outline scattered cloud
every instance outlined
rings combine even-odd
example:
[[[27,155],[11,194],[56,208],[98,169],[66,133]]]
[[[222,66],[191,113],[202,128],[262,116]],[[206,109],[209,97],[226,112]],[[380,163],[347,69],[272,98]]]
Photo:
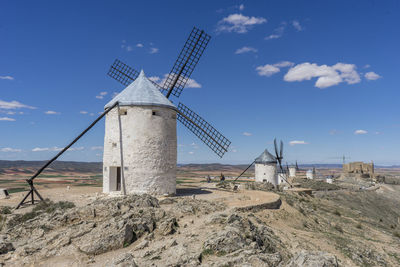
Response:
[[[276,73],[280,72],[280,70],[279,68],[269,64],[265,64],[267,65],[261,66],[256,67],[256,69],[259,75],[261,76],[265,76],[269,77]]]
[[[151,47],[149,52],[150,54],[154,54],[159,52],[159,49],[154,47]]]
[[[43,148],[37,147],[31,150],[34,152],[38,152],[49,151],[60,151],[64,148],[54,147],[49,147],[51,148],[45,147]],[[80,147],[73,147],[68,149],[68,151],[80,151],[84,150],[84,147],[82,146]]]
[[[281,26],[277,27],[274,31],[274,33],[269,35],[264,38],[266,40],[278,39],[278,38],[282,37],[283,34],[285,30],[286,26],[286,22],[281,23]]]
[[[235,54],[241,54],[251,52],[257,53],[259,51],[256,48],[244,46],[245,47],[240,48],[235,51]]]
[[[217,28],[217,32],[227,32],[246,33],[255,25],[266,23],[267,21],[265,18],[261,17],[253,17],[245,16],[241,14],[232,14],[227,17],[223,18],[222,20],[218,22]]]
[[[0,109],[18,109],[23,108],[32,109],[36,109],[35,107],[29,106],[21,103],[17,101],[13,101],[9,102],[0,100]]]
[[[252,133],[246,132],[241,133],[245,136],[252,136]]]
[[[295,20],[293,21],[292,22],[292,26],[298,31],[302,31],[303,29],[303,28],[299,22],[300,21]]]
[[[380,78],[382,78],[382,77],[374,72],[368,72],[364,75],[367,80],[376,80]]]
[[[14,80],[14,77],[10,76],[0,76],[0,80]]]
[[[296,140],[292,140],[294,141],[290,141],[289,144],[290,145],[292,146],[297,145],[302,145],[309,144],[308,142]]]
[[[165,82],[169,74],[164,74],[164,75],[163,79],[157,76],[152,76],[148,78],[150,80],[159,84],[159,85],[163,85]],[[203,86],[197,82],[193,79],[189,78],[186,83],[185,88],[200,88]]]
[[[369,68],[372,67],[368,64],[367,64],[362,68]]]
[[[191,151],[189,152],[188,153],[192,155],[193,154],[196,152]]]
[[[363,130],[359,129],[361,130],[357,130],[353,133],[356,135],[360,135],[369,133],[365,130]]]
[[[103,146],[93,146],[92,145],[91,150],[103,150]]]
[[[100,92],[99,95],[94,96],[98,99],[103,99],[104,97],[105,96],[109,93],[104,91],[102,92]]]
[[[14,118],[4,117],[0,117],[0,121],[15,121],[15,119]]]
[[[148,79],[154,82],[158,83],[160,81],[160,77],[156,76],[151,76],[146,78],[148,78]]]
[[[245,6],[242,4],[241,5],[240,4],[238,8],[240,11],[244,10]]]
[[[294,65],[294,63],[287,61],[283,61],[273,64],[267,64],[263,66],[260,66],[256,67],[256,70],[260,76],[267,76],[267,77],[271,76],[276,73],[280,72],[280,68],[285,67],[289,67]]]
[[[359,83],[361,80],[359,75],[354,64],[337,63],[337,64],[331,66],[325,65],[319,65],[312,63],[305,62],[297,65],[289,69],[289,70],[284,77],[284,80],[288,82],[311,80],[311,78],[318,78],[315,84],[315,86],[321,89],[336,85],[340,83],[345,82],[348,84],[352,84]]]
[[[57,115],[61,113],[58,112],[49,110],[49,111],[44,112],[45,114],[50,115]]]
[[[142,43],[138,43],[137,45],[136,43],[136,47],[141,48],[145,47],[144,46]]]
[[[5,148],[1,148],[0,151],[3,152],[20,152],[23,150],[19,149],[18,149],[6,147]]]
[[[126,40],[122,40],[121,48],[127,51],[128,52],[132,51],[133,49],[133,47],[132,46],[127,44]]]
[[[78,113],[83,114],[88,114],[88,112],[86,111],[81,111]]]

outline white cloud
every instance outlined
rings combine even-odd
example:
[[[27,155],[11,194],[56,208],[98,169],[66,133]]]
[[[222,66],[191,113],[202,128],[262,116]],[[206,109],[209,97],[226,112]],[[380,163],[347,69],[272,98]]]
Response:
[[[41,148],[37,147],[31,150],[34,152],[50,151],[49,150],[49,148]]]
[[[372,67],[368,64],[367,64],[362,68],[369,68]]]
[[[158,53],[159,51],[159,49],[154,47],[150,48],[150,49],[149,53],[152,54]]]
[[[88,114],[88,112],[86,111],[80,111],[80,114]]]
[[[273,64],[267,64],[263,66],[260,66],[256,67],[256,69],[259,75],[262,76],[267,76],[267,77],[271,76],[276,73],[280,72],[280,68],[285,67],[289,67],[294,65],[294,63],[289,61],[283,61]]]
[[[364,75],[366,79],[371,80],[376,80],[382,77],[374,72],[368,72]]]
[[[10,76],[0,76],[0,80],[14,80],[14,77]]]
[[[144,46],[142,43],[138,43],[137,45],[136,43],[136,47],[141,48],[145,47]]]
[[[259,51],[256,48],[244,46],[245,47],[240,48],[235,51],[235,54],[241,54],[251,52],[257,53]]]
[[[303,28],[299,22],[300,21],[295,20],[292,22],[292,26],[298,31],[302,31],[303,29]]]
[[[283,61],[273,64],[273,66],[281,68],[284,67],[290,67],[294,65],[294,63],[289,61]]]
[[[4,148],[0,149],[1,152],[20,152],[23,150],[19,149],[18,149],[6,147],[7,148]]]
[[[49,147],[51,148],[45,147],[43,148],[37,147],[31,150],[34,152],[38,152],[49,151],[60,151],[64,148],[54,147]],[[73,147],[68,149],[68,151],[80,151],[84,150],[84,147],[82,146],[80,147]]]
[[[297,145],[301,145],[310,144],[308,142],[296,140],[292,140],[294,141],[290,141],[289,144],[292,146]]]
[[[99,95],[94,96],[98,99],[103,99],[104,97],[105,96],[109,93],[105,91],[101,92],[100,91]]]
[[[160,77],[156,76],[151,76],[146,78],[148,78],[148,79],[152,81],[158,83],[156,82],[160,81]]]
[[[45,114],[50,115],[57,115],[61,113],[58,112],[49,110],[49,111],[44,112]]]
[[[193,79],[189,78],[186,83],[185,88],[200,88],[203,86],[197,82]],[[157,83],[161,86],[164,84],[169,74],[164,74],[164,75],[163,79],[160,79],[160,77],[156,76],[149,77],[149,80],[151,80]]]
[[[251,17],[245,16],[241,14],[232,14],[227,17],[223,18],[222,20],[218,22],[217,31],[220,32],[228,32],[245,33],[255,25],[266,23],[268,21],[264,18],[260,17]]]
[[[261,66],[256,67],[256,69],[259,75],[262,76],[267,76],[267,77],[271,76],[276,73],[280,72],[280,69],[277,67],[269,64],[265,64],[267,65]]]
[[[0,117],[0,121],[15,121],[15,119],[14,118],[4,117]]]
[[[92,145],[91,150],[103,150],[103,146],[93,146]]]
[[[188,153],[192,155],[193,154],[196,152],[191,151],[189,152]]]
[[[361,130],[357,130],[353,133],[356,135],[366,134],[369,133],[365,130],[363,130],[359,129]]]
[[[264,39],[267,40],[277,39],[281,37],[282,37],[282,36],[284,32],[286,27],[286,23],[284,21],[279,27],[274,30],[275,33],[271,34],[270,35],[265,37]]]
[[[325,88],[336,85],[342,82],[347,82],[345,83],[352,84],[359,83],[361,80],[359,75],[354,64],[337,63],[337,64],[331,66],[323,65],[319,65],[312,63],[305,62],[297,65],[293,67],[288,71],[284,77],[284,80],[290,82],[307,80],[311,80],[311,78],[318,78],[315,84],[316,87],[321,88]]]
[[[252,136],[252,133],[246,132],[241,133],[245,136]]]
[[[245,6],[242,4],[241,5],[240,4],[238,8],[240,11],[244,10]]]
[[[21,103],[17,101],[14,101],[8,102],[0,100],[0,109],[16,109],[25,108],[32,109],[36,109],[35,107],[29,106]]]

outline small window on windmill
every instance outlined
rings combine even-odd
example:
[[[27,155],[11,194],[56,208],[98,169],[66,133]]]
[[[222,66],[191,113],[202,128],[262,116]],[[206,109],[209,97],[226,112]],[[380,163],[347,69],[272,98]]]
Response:
[[[117,147],[117,143],[112,143],[112,147],[114,148]]]
[[[153,110],[152,113],[153,116],[158,116],[159,115],[157,111]]]
[[[119,115],[127,115],[127,110],[125,109],[120,109],[119,111]]]

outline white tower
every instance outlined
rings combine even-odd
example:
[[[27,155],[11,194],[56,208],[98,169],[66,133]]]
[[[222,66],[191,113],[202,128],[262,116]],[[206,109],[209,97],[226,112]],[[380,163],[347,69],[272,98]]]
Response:
[[[270,183],[276,186],[278,185],[276,168],[277,170],[277,161],[275,157],[269,153],[267,149],[266,149],[260,156],[255,159],[255,178],[256,182],[263,182],[265,181]]]
[[[291,178],[295,178],[296,176],[296,166],[290,166],[289,169],[289,177]]]
[[[106,115],[103,163],[103,193],[115,193],[140,194],[147,193],[155,195],[170,195],[176,193],[177,138],[176,133],[176,108],[154,85],[141,71],[138,78],[108,103],[105,108],[111,107],[116,101],[120,104]]]

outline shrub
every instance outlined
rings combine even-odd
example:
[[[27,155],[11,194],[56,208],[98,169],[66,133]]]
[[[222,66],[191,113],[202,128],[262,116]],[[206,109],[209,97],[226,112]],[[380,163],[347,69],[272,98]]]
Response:
[[[336,224],[334,227],[338,232],[343,233],[344,232],[342,227],[340,225]]]
[[[0,211],[0,214],[11,214],[12,212],[10,207],[8,206],[3,206]]]
[[[362,227],[361,223],[359,223],[355,226],[357,227],[355,228],[362,229]]]
[[[341,216],[341,213],[336,209],[334,212],[335,215],[340,216]]]

